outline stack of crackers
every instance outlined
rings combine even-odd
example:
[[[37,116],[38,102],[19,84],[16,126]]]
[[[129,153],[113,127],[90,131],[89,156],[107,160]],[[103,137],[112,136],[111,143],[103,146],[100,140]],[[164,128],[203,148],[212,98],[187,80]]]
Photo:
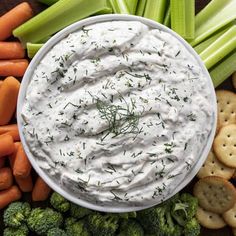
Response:
[[[236,94],[232,92],[224,90],[219,90],[216,92],[218,109],[218,125],[216,137],[215,137],[212,149],[208,156],[206,161],[197,175],[199,179],[195,185],[192,193],[199,199],[199,207],[197,211],[197,218],[202,226],[211,229],[219,229],[224,227],[227,225],[231,227],[235,236],[236,234],[236,188],[231,182],[232,179],[236,180]],[[235,85],[236,83],[236,75],[235,77]]]

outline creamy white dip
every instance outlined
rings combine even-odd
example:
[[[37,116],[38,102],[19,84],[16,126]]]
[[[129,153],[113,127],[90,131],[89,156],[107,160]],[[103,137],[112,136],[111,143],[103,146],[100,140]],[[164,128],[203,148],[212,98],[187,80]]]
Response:
[[[89,25],[71,34],[60,42],[47,53],[35,71],[27,90],[26,98],[21,115],[24,121],[24,134],[30,150],[45,171],[66,190],[74,192],[79,198],[99,204],[114,205],[116,201],[123,205],[140,206],[150,204],[161,200],[174,191],[177,186],[181,183],[198,160],[210,134],[213,120],[213,108],[210,103],[210,89],[206,78],[197,61],[185,47],[173,36],[166,32],[151,28],[139,22],[131,21],[114,21]]]

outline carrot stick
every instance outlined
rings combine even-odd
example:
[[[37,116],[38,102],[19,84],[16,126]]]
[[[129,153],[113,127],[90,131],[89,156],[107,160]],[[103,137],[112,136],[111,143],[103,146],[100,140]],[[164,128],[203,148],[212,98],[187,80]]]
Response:
[[[4,40],[8,38],[8,37],[12,35],[12,31],[20,25],[27,21],[29,19],[33,16],[33,12],[32,9],[28,3],[25,2],[18,5],[14,8],[7,12],[7,13],[0,17],[0,40]]]
[[[3,134],[8,134],[12,136],[14,141],[18,141],[20,140],[19,133],[18,129],[17,124],[12,124],[10,125],[0,126],[0,135]]]
[[[15,179],[19,187],[22,192],[31,192],[33,188],[33,185],[31,173],[29,176],[25,178],[15,177]]]
[[[14,186],[13,186],[6,190],[0,191],[0,209],[1,209],[7,206],[8,204],[12,202],[20,199],[22,195],[20,190],[19,189],[15,184]]]
[[[14,163],[13,170],[13,175],[17,177],[25,178],[29,176],[31,169],[31,165],[23,149],[23,147],[21,143],[20,144],[17,151],[16,156]]]
[[[16,155],[18,150],[19,145],[20,147],[20,142],[15,142],[14,144],[15,148],[14,152],[10,155],[8,157],[11,169],[13,169],[15,160],[16,159]]]
[[[3,83],[0,89],[0,125],[4,125],[8,124],[12,117],[16,108],[18,94],[20,86],[20,84],[18,80],[17,80],[13,77],[7,77],[3,82]]]
[[[11,76],[22,77],[24,74],[28,66],[29,62],[25,59],[20,59],[16,60],[4,60],[0,61],[0,76]]]
[[[0,160],[0,168],[4,167],[5,165],[5,157],[1,157]]]
[[[15,149],[14,142],[13,143],[13,138],[9,135],[1,135],[0,138],[0,158],[13,153]]]
[[[0,80],[0,89],[1,87],[3,82],[4,81]]]
[[[25,51],[22,46],[19,42],[0,42],[0,59],[20,59],[25,57]]]
[[[50,187],[43,181],[41,177],[38,176],[38,177],[34,186],[32,193],[32,200],[35,201],[42,201],[46,200],[49,196],[51,191]]]
[[[8,167],[3,167],[5,168],[1,168],[0,171],[0,190],[4,190],[10,188],[12,186],[13,182],[12,170]]]

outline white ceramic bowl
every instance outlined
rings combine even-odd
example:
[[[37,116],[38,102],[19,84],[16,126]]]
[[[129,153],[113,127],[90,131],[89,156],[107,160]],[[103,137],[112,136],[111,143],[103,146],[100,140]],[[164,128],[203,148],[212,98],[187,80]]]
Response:
[[[191,46],[183,39],[177,34],[168,28],[158,23],[148,19],[136,16],[124,15],[114,15],[103,15],[89,18],[75,23],[69,26],[58,33],[54,36],[44,45],[33,59],[30,64],[26,72],[22,81],[18,100],[17,113],[17,117],[19,130],[22,143],[24,147],[26,153],[33,167],[36,171],[51,188],[59,193],[67,199],[71,201],[84,207],[100,211],[113,212],[127,212],[140,210],[146,208],[153,206],[154,205],[147,205],[144,207],[125,207],[116,205],[112,206],[102,206],[80,199],[76,195],[71,192],[70,193],[66,191],[60,187],[59,183],[54,180],[40,168],[36,160],[30,151],[28,147],[27,143],[23,134],[23,121],[21,116],[21,112],[25,97],[28,85],[32,77],[33,72],[43,57],[47,54],[50,49],[60,41],[71,33],[76,31],[80,29],[84,26],[100,22],[116,20],[133,21],[139,21],[153,28],[160,29],[169,33],[178,39],[181,44],[192,54],[202,68],[203,72],[208,79],[210,92],[211,92],[211,102],[214,112],[214,121],[212,127],[212,129],[205,147],[202,152],[199,156],[198,162],[193,166],[188,174],[184,180],[175,190],[172,194],[166,197],[166,200],[184,188],[193,178],[197,173],[204,162],[211,148],[214,137],[216,126],[216,118],[217,110],[215,92],[211,79],[208,72],[200,58]],[[158,204],[159,202],[155,203]]]

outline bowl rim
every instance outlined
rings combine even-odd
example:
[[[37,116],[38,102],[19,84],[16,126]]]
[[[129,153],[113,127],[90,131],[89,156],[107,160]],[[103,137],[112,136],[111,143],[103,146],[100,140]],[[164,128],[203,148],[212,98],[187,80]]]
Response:
[[[54,181],[42,168],[40,168],[36,160],[28,147],[28,146],[23,134],[23,126],[21,112],[28,86],[32,75],[35,69],[42,59],[54,45],[55,45],[70,34],[80,29],[84,26],[90,25],[96,23],[111,21],[138,21],[152,28],[161,30],[169,33],[173,36],[178,39],[181,44],[190,52],[197,61],[208,81],[211,95],[211,104],[213,108],[213,117],[212,128],[204,147],[199,157],[199,160],[194,165],[181,183],[176,187],[172,193],[166,196],[165,200],[171,197],[184,188],[195,176],[206,159],[209,152],[210,152],[216,130],[217,116],[217,106],[214,86],[206,68],[199,56],[191,46],[179,35],[167,27],[159,23],[149,19],[138,16],[118,14],[108,14],[106,15],[95,16],[73,23],[60,31],[47,41],[31,61],[22,80],[17,105],[17,115],[18,127],[21,141],[27,156],[33,167],[40,177],[54,190],[73,203],[98,211],[115,213],[136,211],[151,207],[160,203],[158,202],[154,204],[142,206],[101,206],[78,198],[70,192],[67,192],[65,189],[61,188],[59,183]]]

